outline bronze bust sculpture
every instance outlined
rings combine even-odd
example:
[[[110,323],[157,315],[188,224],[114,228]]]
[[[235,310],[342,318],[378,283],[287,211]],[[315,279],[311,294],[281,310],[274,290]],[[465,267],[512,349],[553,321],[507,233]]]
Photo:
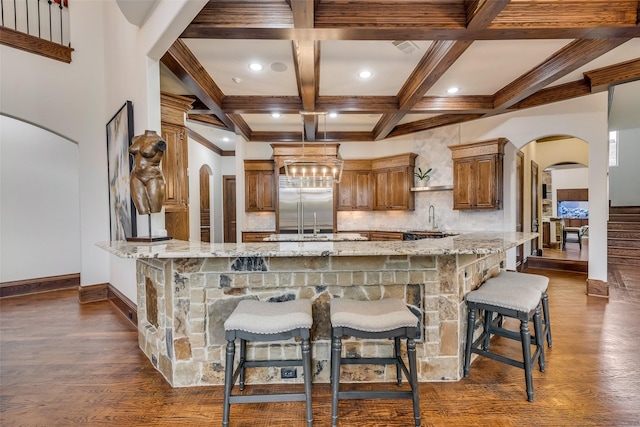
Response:
[[[146,130],[144,134],[136,136],[132,138],[132,144],[129,148],[129,152],[134,156],[134,165],[130,177],[130,185],[132,198],[139,214],[143,215],[147,214],[161,212],[164,200],[165,183],[160,163],[167,146],[166,142],[154,131],[150,130]]]

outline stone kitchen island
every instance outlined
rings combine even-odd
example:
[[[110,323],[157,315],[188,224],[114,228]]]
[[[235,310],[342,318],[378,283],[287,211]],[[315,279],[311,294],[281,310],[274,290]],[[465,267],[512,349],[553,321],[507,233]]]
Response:
[[[476,232],[438,239],[407,241],[266,242],[262,243],[214,244],[173,240],[160,243],[104,242],[97,245],[121,258],[136,259],[139,346],[172,386],[222,385],[224,380],[225,341],[223,324],[240,300],[250,298],[274,302],[302,298],[310,299],[313,304],[312,352],[315,382],[329,382],[330,331],[329,303],[332,298],[367,300],[395,297],[403,299],[419,320],[419,337],[416,343],[419,381],[455,381],[462,377],[466,323],[464,295],[504,267],[506,250],[537,237],[537,233]],[[344,368],[344,380],[355,382],[391,381],[395,374],[394,368],[351,365]],[[258,343],[248,348],[249,355],[264,358],[293,358],[301,350],[292,340],[273,343]],[[345,342],[344,351],[351,355],[370,356],[391,355],[391,344],[385,342],[351,339]],[[269,383],[301,380],[281,380],[278,368],[261,368],[248,371],[248,382]]]

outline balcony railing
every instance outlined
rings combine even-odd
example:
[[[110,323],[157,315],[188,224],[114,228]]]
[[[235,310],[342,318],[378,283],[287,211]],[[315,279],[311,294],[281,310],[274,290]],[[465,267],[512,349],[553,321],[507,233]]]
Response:
[[[1,25],[0,32],[0,43],[49,57],[67,62],[71,61],[70,23],[69,16],[69,0],[0,0]]]

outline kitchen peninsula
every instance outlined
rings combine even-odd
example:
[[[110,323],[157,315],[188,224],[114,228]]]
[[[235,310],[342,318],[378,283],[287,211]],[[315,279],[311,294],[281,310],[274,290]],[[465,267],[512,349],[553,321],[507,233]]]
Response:
[[[537,233],[476,232],[442,238],[411,241],[305,241],[226,244],[214,244],[174,240],[157,244],[144,244],[120,241],[98,243],[100,247],[120,257],[136,259],[139,346],[172,386],[223,385],[225,344],[223,323],[241,299],[250,298],[277,302],[299,298],[311,299],[313,304],[312,352],[315,370],[314,382],[329,382],[330,343],[329,303],[332,298],[373,300],[390,297],[402,298],[419,320],[419,337],[417,344],[419,381],[459,380],[462,376],[465,323],[464,295],[488,278],[495,275],[505,262],[505,251],[537,237]],[[349,382],[387,381],[394,377],[395,372],[354,365],[344,369]],[[263,357],[293,357],[300,347],[285,341],[252,345],[248,351]],[[345,351],[362,356],[390,354],[391,346],[385,342],[350,339],[345,345]],[[250,373],[249,382],[282,382],[279,372],[262,368]]]

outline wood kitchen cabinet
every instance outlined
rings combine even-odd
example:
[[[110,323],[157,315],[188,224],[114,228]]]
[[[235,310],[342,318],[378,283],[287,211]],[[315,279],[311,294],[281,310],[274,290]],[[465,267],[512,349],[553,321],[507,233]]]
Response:
[[[413,184],[414,172],[416,153],[407,153],[401,155],[379,158],[372,160],[372,174],[374,190],[373,199],[373,210],[414,210],[415,206],[415,194],[410,191]]]
[[[475,143],[458,145],[449,147],[452,152],[453,166],[453,210],[495,210],[502,209],[503,197],[503,168],[504,146],[509,140],[502,138]]]
[[[270,235],[275,234],[275,231],[259,231],[261,232],[253,231],[254,232],[243,231],[242,234],[242,241],[245,242],[263,242],[266,237],[267,239]]]
[[[399,241],[403,240],[403,233],[401,232],[374,231],[369,231],[369,237],[370,241]]]
[[[275,185],[274,162],[267,160],[245,160],[245,211],[250,212],[262,212],[275,211],[275,202],[276,196]]]
[[[345,160],[343,170],[341,181],[337,187],[337,209],[345,211],[356,210],[373,210],[373,188],[372,181],[371,160],[362,159],[364,160]]]
[[[186,114],[191,108],[192,99],[180,96],[161,93],[161,137],[168,144],[162,159],[162,167],[165,183],[165,196],[164,200],[165,216],[165,226],[168,235],[176,239],[189,241],[190,237],[189,228],[189,203],[188,180],[188,132],[184,123]]]

